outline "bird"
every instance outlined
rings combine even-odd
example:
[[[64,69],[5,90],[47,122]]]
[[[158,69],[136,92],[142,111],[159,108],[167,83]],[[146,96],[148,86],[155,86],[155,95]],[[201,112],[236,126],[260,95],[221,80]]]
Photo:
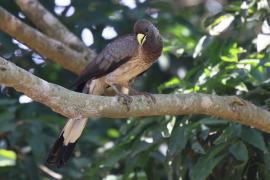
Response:
[[[95,95],[102,95],[106,89],[110,87],[115,91],[118,100],[128,107],[127,108],[129,111],[129,106],[132,101],[132,97],[129,95],[144,95],[155,101],[154,97],[148,93],[138,91],[132,87],[132,83],[135,78],[149,69],[152,64],[158,59],[162,52],[163,44],[161,35],[156,27],[149,21],[144,19],[143,19],[135,21],[133,28],[133,32],[129,34],[121,36],[106,45],[106,46],[85,68],[80,74],[73,84],[76,91]],[[88,118],[77,117],[79,118],[73,118],[68,120],[55,143],[50,151],[46,160],[46,165],[54,165],[59,168],[65,165],[67,161],[70,157],[75,146],[82,132],[86,125]],[[129,90],[129,94],[125,94],[120,90],[125,87]]]

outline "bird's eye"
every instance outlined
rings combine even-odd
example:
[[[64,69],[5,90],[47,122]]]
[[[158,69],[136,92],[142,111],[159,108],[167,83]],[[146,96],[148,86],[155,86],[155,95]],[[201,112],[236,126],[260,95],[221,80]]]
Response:
[[[148,29],[148,28],[145,28],[144,32],[145,31],[146,34],[149,30]]]

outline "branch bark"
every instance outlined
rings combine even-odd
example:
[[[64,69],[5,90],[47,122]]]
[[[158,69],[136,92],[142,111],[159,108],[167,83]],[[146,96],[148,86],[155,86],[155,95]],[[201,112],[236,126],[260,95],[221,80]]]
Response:
[[[149,103],[145,97],[139,96],[134,97],[129,111],[126,110],[126,107],[119,103],[115,97],[111,97],[97,96],[78,93],[68,90],[60,86],[53,84],[47,82],[18,67],[12,63],[0,57],[0,83],[14,88],[18,91],[23,93],[35,100],[48,106],[54,111],[71,118],[74,117],[79,117],[100,116],[114,118],[121,118],[133,116],[173,115],[196,114],[201,114],[219,117],[243,124],[254,127],[266,132],[270,132],[270,112],[258,107],[251,103],[243,100],[235,96],[223,96],[200,94],[184,94],[166,95],[162,94],[158,95],[154,95],[156,99],[156,103]]]
[[[53,60],[72,72],[79,74],[83,69],[88,62],[88,57],[81,54],[73,50],[66,45],[62,43],[47,36],[33,28],[24,23],[4,9],[0,6],[0,16],[1,18],[0,29],[21,42],[25,44],[43,56]]]
[[[90,59],[94,58],[95,54],[91,49],[87,48],[81,40],[75,35],[71,32],[54,16],[46,9],[40,3],[38,0],[16,0],[17,5],[18,5],[23,12],[35,25],[38,28],[43,32],[49,36],[67,45],[71,48],[77,51],[86,55],[87,55],[88,59]]]

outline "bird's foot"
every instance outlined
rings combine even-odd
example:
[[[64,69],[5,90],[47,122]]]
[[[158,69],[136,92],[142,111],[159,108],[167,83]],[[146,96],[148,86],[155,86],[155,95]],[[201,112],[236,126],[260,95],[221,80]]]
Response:
[[[122,93],[118,93],[117,95],[117,99],[119,103],[120,102],[124,105],[126,106],[128,112],[130,109],[130,104],[131,104],[133,99],[131,99],[133,98],[127,95]]]

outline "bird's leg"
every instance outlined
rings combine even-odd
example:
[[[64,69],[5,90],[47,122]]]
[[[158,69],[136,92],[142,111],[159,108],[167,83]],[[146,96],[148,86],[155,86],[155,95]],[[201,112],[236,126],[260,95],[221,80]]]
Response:
[[[122,93],[120,88],[122,87],[120,86],[115,84],[111,84],[113,85],[110,85],[116,93],[117,99],[118,101],[122,101],[122,103],[126,106],[128,111],[130,110],[130,105],[132,101],[132,97],[130,97],[130,96],[123,93]]]
[[[129,87],[129,93],[132,95],[142,95],[146,97],[147,98],[152,100],[152,102],[156,103],[156,101],[155,97],[151,94],[147,92],[141,92],[135,89],[129,84],[128,89]]]

